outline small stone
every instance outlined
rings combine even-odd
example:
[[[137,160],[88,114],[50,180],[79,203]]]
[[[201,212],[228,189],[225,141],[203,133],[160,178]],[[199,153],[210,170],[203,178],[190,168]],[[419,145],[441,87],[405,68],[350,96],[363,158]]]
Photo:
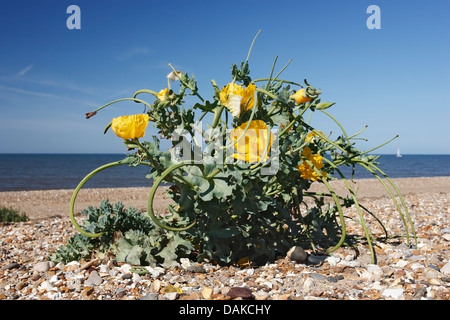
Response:
[[[173,284],[183,282],[185,282],[185,280],[182,276],[178,275],[176,275],[174,276],[169,279],[169,283]]]
[[[90,268],[90,267],[98,265],[99,261],[99,259],[95,259],[93,260],[92,260],[82,265],[81,265],[80,269],[82,270]]]
[[[421,300],[421,299],[426,293],[426,287],[423,287],[419,289],[412,297],[413,300]]]
[[[310,255],[309,257],[308,255],[307,261],[312,264],[318,265],[322,263],[327,257],[328,256],[314,255]]]
[[[427,268],[425,274],[426,278],[429,279],[436,279],[440,277],[441,273],[438,271],[432,268]]]
[[[88,286],[97,285],[97,286],[101,284],[103,281],[103,280],[96,271],[92,271],[89,276],[89,278],[85,281],[85,285]]]
[[[152,289],[153,293],[158,293],[161,288],[161,284],[160,280],[156,279],[156,280],[152,282],[151,287],[151,291]]]
[[[117,298],[123,298],[126,294],[127,293],[126,289],[122,288],[120,288],[116,290],[116,294]]]
[[[165,298],[163,299],[170,300],[175,300],[178,296],[178,292],[168,292],[170,293],[165,293],[163,297]]]
[[[249,288],[245,287],[231,287],[227,294],[231,299],[241,298],[244,299],[254,299],[254,296],[252,292]]]
[[[255,300],[267,300],[270,296],[270,294],[264,291],[259,291],[254,294]]]
[[[187,258],[180,258],[180,264],[183,269],[187,270],[192,265],[189,259]]]
[[[306,261],[308,257],[307,253],[304,250],[304,249],[298,246],[294,246],[288,251],[286,257],[289,259],[298,263],[302,263]]]
[[[32,276],[31,279],[32,281],[36,281],[41,278],[40,272],[36,271],[34,271]]]
[[[42,290],[43,290],[48,292],[52,290],[56,290],[49,281],[43,281],[39,287],[40,292]]]
[[[402,298],[404,290],[401,288],[387,288],[389,289],[385,289],[382,293],[383,296],[388,297],[392,297],[392,298],[397,300]]]
[[[441,273],[445,275],[450,275],[450,262],[447,262],[440,270]]]
[[[69,263],[65,265],[64,270],[65,271],[67,272],[74,271],[80,268],[80,263],[77,261],[73,261],[69,262]]]
[[[13,263],[11,263],[3,267],[4,270],[9,270],[13,269],[21,267],[19,266],[21,265],[15,262]]]
[[[211,299],[211,297],[213,293],[213,289],[208,287],[204,287],[203,289],[202,287],[201,293],[202,297],[207,300]]]
[[[122,264],[124,265],[120,266],[119,271],[123,274],[131,274],[131,270],[132,266],[129,264]]]
[[[132,281],[135,283],[139,283],[141,280],[142,279],[140,275],[136,273],[133,273],[132,277]]]
[[[152,267],[148,266],[146,267],[145,267],[151,275],[152,278],[156,278],[165,273],[165,269],[160,267]]]
[[[336,266],[339,262],[341,259],[339,257],[335,256],[331,256],[325,259],[325,261],[327,261],[330,265],[331,266]]]
[[[130,273],[126,274],[123,274],[121,277],[122,280],[127,280],[132,279],[133,275]]]
[[[352,261],[342,260],[338,263],[338,266],[343,266],[352,268],[359,267],[361,265],[359,261],[355,260]]]
[[[88,286],[84,288],[82,292],[82,296],[87,297],[88,297],[93,294],[94,290],[94,288],[90,286]]]
[[[54,262],[50,261],[41,261],[43,262],[39,262],[32,268],[36,271],[41,272],[46,272],[51,268],[55,266]]]
[[[158,300],[159,294],[157,293],[150,293],[140,298],[140,300]]]
[[[311,278],[322,281],[326,281],[328,280],[326,276],[316,273],[311,273],[310,276]]]
[[[187,266],[186,271],[193,273],[205,273],[207,272],[205,268],[201,265],[192,265],[188,267]]]

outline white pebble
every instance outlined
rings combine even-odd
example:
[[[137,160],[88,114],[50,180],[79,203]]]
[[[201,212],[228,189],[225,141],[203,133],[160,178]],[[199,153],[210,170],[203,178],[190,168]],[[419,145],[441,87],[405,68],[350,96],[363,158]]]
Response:
[[[445,275],[450,275],[450,262],[447,262],[440,270],[441,273]]]
[[[382,293],[382,295],[387,297],[391,297],[394,299],[399,299],[403,298],[403,294],[404,290],[401,288],[388,288],[390,289],[385,289]]]

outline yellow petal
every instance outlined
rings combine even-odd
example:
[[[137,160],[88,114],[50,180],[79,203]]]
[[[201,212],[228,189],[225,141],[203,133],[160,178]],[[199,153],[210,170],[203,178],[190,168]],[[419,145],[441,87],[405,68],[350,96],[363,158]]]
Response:
[[[111,128],[117,136],[126,139],[135,139],[143,137],[145,134],[145,130],[149,122],[149,118],[148,114],[139,114],[135,115],[130,115],[113,118],[111,125]]]
[[[271,132],[269,137],[269,131],[263,120],[254,120],[250,123],[249,127],[242,138],[238,142],[237,140],[243,133],[248,122],[243,123],[243,124],[231,131],[230,136],[233,141],[236,141],[235,146],[237,153],[233,155],[234,159],[243,160],[250,163],[259,162],[262,156],[265,154],[264,160],[268,159],[268,154],[273,143],[274,137]],[[266,154],[266,147],[268,149]]]

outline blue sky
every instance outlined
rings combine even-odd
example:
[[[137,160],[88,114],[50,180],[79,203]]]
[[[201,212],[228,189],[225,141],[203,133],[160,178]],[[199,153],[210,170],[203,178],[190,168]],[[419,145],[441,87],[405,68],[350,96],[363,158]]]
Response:
[[[395,153],[399,147],[403,154],[450,154],[450,61],[450,2],[442,0],[418,1],[356,0],[324,1],[251,0],[207,1],[109,1],[51,0],[44,1],[2,0],[0,19],[0,153],[125,153],[123,142],[110,131],[104,136],[103,129],[113,116],[143,112],[142,106],[131,102],[115,104],[89,120],[85,120],[85,113],[115,99],[132,96],[135,91],[144,88],[158,91],[167,85],[166,76],[170,71],[169,64],[196,77],[202,96],[211,97],[211,78],[221,86],[231,81],[230,65],[244,60],[253,37],[261,29],[250,59],[250,67],[253,78],[268,77],[274,58],[278,56],[277,70],[293,59],[281,78],[302,82],[304,78],[323,91],[322,100],[337,102],[329,111],[345,126],[350,135],[369,125],[363,136],[369,140],[357,144],[363,150],[377,146],[398,134],[399,138],[377,151],[381,153]],[[65,11],[72,3],[81,9],[81,29],[69,30],[65,24],[70,15]],[[366,22],[370,15],[366,11],[369,5],[377,5],[381,10],[381,29],[368,30]],[[337,128],[324,116],[317,114],[312,121],[318,130],[338,132]],[[155,129],[148,127],[146,139],[157,133]]]

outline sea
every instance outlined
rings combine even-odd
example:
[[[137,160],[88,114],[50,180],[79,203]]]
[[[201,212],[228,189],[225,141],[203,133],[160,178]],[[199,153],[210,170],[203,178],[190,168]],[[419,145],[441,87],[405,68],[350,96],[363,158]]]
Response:
[[[84,177],[99,166],[126,158],[124,154],[0,154],[0,191],[19,191],[65,189],[74,189]],[[450,176],[450,155],[421,155],[405,154],[400,157],[390,155],[380,155],[378,167],[392,178]],[[146,166],[128,167],[128,164],[109,168],[100,172],[91,178],[88,182],[84,184],[83,188],[152,187],[153,180],[146,178],[150,168]],[[375,177],[362,167],[357,166],[354,175],[354,179],[373,178]],[[350,178],[352,174],[352,168],[344,166],[340,168],[346,178]]]

